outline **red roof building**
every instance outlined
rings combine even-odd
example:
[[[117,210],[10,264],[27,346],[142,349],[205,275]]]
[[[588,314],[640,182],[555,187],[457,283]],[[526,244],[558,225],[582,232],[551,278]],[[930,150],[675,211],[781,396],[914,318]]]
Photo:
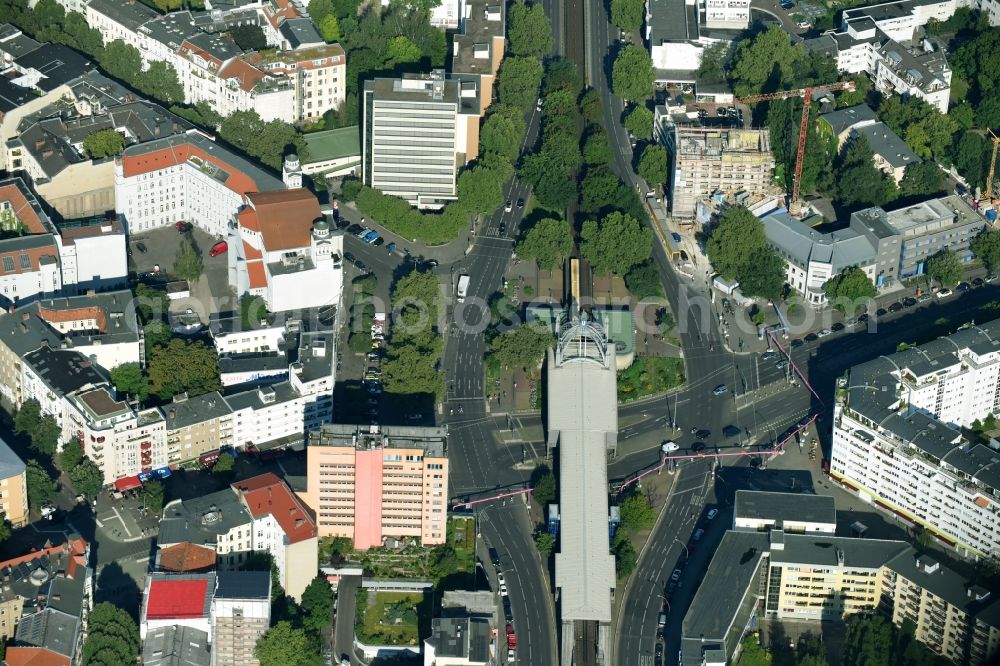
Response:
[[[254,518],[258,519],[269,514],[273,516],[284,532],[291,544],[317,537],[317,530],[314,518],[305,506],[283,480],[271,472],[236,483],[232,486],[239,494],[245,506]]]
[[[210,634],[211,628],[211,608],[216,586],[216,577],[214,573],[191,574],[177,574],[162,572],[154,572],[147,576],[141,613],[140,630],[141,637],[145,639],[148,630],[163,626],[176,625],[192,627]]]
[[[70,658],[45,648],[37,647],[7,647],[3,661],[8,666],[70,666],[71,662]]]

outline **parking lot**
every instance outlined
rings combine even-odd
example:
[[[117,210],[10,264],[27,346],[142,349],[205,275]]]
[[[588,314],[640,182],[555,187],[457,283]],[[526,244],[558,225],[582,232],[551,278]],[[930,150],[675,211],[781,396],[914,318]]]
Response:
[[[196,228],[184,232],[178,231],[173,225],[129,236],[129,269],[141,279],[152,284],[164,284],[172,279],[170,274],[183,241],[188,238],[192,240],[196,249],[200,252],[204,268],[201,278],[191,286],[190,298],[171,301],[171,312],[181,312],[190,308],[199,315],[203,323],[208,321],[208,317],[211,313],[235,310],[236,303],[234,293],[229,285],[227,255],[223,253],[215,257],[210,256],[211,247],[219,240]]]

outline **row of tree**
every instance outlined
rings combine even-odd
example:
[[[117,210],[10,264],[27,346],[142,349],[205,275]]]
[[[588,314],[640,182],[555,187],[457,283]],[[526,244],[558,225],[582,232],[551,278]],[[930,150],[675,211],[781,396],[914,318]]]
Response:
[[[387,347],[387,355],[381,366],[386,391],[393,394],[430,395],[436,398],[443,394],[444,387],[443,376],[440,366],[443,344],[442,333],[438,326],[440,302],[440,285],[437,276],[430,272],[415,271],[399,279],[394,286],[391,297],[394,310],[394,315]]]

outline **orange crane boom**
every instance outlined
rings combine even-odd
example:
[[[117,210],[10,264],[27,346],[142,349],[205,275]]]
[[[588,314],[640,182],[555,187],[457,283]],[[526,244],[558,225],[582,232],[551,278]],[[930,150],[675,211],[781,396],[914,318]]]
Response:
[[[993,187],[998,150],[1000,147],[1000,138],[995,135],[991,129],[987,129],[992,141],[992,155],[986,185],[986,190],[982,199],[988,203],[992,203]]]
[[[801,179],[809,115],[813,94],[818,93],[842,90],[854,90],[855,86],[853,81],[832,84],[808,87],[801,89],[749,96],[740,98],[737,101],[747,104],[771,100],[803,97],[803,109],[799,128],[796,157],[793,178],[793,190],[791,194],[790,207],[798,205],[800,195]]]

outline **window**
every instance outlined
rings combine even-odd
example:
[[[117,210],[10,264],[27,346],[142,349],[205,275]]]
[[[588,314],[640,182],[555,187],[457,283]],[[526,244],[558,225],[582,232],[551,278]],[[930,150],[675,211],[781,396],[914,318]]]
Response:
[[[3,256],[3,268],[5,272],[10,272],[14,271],[14,265],[13,258],[9,256]]]
[[[26,254],[19,255],[20,262],[20,266],[22,270],[29,270],[31,267],[31,262],[29,256]]]

